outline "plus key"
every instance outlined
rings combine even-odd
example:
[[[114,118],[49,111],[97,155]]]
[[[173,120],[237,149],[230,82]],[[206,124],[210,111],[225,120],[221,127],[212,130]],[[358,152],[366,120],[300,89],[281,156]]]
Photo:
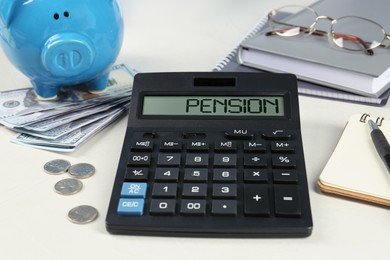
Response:
[[[245,198],[244,205],[245,215],[268,216],[270,215],[270,210],[268,190],[268,186],[266,185],[245,185],[244,190],[244,194]]]

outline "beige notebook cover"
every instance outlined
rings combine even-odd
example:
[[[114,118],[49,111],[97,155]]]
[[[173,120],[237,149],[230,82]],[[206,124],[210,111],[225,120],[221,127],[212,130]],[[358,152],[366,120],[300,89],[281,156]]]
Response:
[[[353,116],[349,119],[341,137],[334,151],[322,172],[318,181],[318,185],[322,191],[379,204],[387,206],[390,206],[390,174],[384,164],[376,150],[370,135],[370,130],[366,123],[368,118],[370,118],[378,123],[382,131],[390,143],[390,122],[379,117],[371,117],[367,114],[358,114]]]

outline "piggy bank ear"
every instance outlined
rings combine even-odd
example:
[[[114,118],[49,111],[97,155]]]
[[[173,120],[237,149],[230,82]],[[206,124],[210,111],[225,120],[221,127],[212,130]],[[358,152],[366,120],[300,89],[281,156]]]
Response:
[[[11,19],[14,5],[15,1],[11,0],[0,0],[0,27],[8,27],[9,24]]]

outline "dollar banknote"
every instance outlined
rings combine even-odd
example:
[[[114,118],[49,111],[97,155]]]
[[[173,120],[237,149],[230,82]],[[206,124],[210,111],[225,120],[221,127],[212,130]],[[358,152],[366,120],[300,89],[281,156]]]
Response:
[[[26,125],[22,126],[14,127],[15,131],[24,131],[41,132],[45,132],[62,125],[68,123],[72,122],[79,119],[92,116],[99,113],[106,111],[114,107],[121,106],[130,102],[130,97],[126,97],[111,102],[92,106],[85,109],[78,110],[74,111],[70,111],[53,117],[48,117],[42,120],[38,120]]]
[[[101,94],[92,94],[86,91],[85,86],[81,85],[66,89],[61,90],[58,95],[58,99],[54,101],[40,101],[32,88],[26,88],[4,91],[0,91],[0,120],[6,118],[15,117],[52,109],[58,109],[63,107],[79,105],[83,103],[89,103],[98,102],[102,100],[125,95],[129,93],[131,95],[132,86],[133,82],[133,78],[137,71],[129,68],[123,64],[113,66],[109,78],[106,91]]]
[[[22,133],[15,136],[11,138],[11,142],[29,147],[60,152],[71,152],[75,150],[82,144],[102,130],[113,122],[123,114],[127,109],[123,108],[116,113],[99,120],[77,129],[56,139],[52,140],[47,139],[34,136],[27,134]]]
[[[113,67],[109,77],[106,91],[100,94],[92,94],[86,91],[85,86],[80,85],[67,89],[61,90],[56,101],[42,101],[38,100],[32,88],[28,88],[5,91],[0,92],[0,124],[18,133],[11,141],[18,144],[41,149],[64,152],[69,152],[73,151],[87,140],[128,111],[131,98],[133,79],[135,75],[138,71],[125,65],[121,64]]]
[[[58,138],[75,130],[87,125],[104,118],[115,114],[120,112],[124,109],[128,109],[128,104],[120,105],[122,106],[117,106],[100,112],[89,115],[90,116],[82,117],[69,121],[60,124],[56,121],[50,126],[59,125],[55,127],[51,127],[45,131],[41,131],[44,129],[40,127],[37,131],[34,129],[28,130],[30,129],[17,129],[19,128],[13,129],[17,132],[27,134],[33,136],[39,137],[45,139],[53,140]]]

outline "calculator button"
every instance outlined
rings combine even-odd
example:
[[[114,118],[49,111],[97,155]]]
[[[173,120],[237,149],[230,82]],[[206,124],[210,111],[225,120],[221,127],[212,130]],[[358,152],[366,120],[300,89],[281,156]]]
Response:
[[[237,155],[235,154],[214,154],[214,166],[221,167],[236,167],[237,163]]]
[[[203,184],[185,184],[183,185],[183,189],[182,196],[185,197],[193,197],[202,198],[206,198],[207,194],[207,184]]]
[[[151,132],[147,133],[145,133],[143,134],[143,138],[146,138],[153,139],[157,138],[158,134],[157,136],[157,133]]]
[[[185,170],[184,177],[184,181],[189,182],[207,182],[208,178],[208,168],[186,168]]]
[[[275,185],[275,190],[274,188],[275,196],[275,214],[278,216],[301,216],[301,207],[299,195],[299,191],[298,186],[294,185]]]
[[[128,182],[124,182],[122,185],[121,193],[121,197],[141,198],[145,198],[146,197],[147,183],[142,183]]]
[[[131,148],[132,151],[146,151],[144,152],[152,151],[153,149],[153,142],[149,140],[139,140],[135,141]]]
[[[181,161],[181,154],[177,153],[159,153],[158,156],[157,165],[162,166],[179,166]]]
[[[126,169],[126,173],[125,178],[126,181],[145,181],[148,179],[149,169],[150,168],[132,167],[131,167]]]
[[[266,155],[251,154],[247,154],[245,155],[244,156],[244,166],[247,167],[266,167],[267,165],[267,159]]]
[[[212,203],[212,207],[211,214],[214,215],[237,216],[237,201],[235,200],[213,200]]]
[[[176,210],[176,200],[174,199],[165,199],[167,200],[159,199],[152,199],[150,205],[150,209],[149,211],[151,215],[174,215]]]
[[[213,174],[213,181],[218,182],[236,182],[237,180],[237,169],[214,169]]]
[[[168,140],[166,141],[162,141],[162,143],[160,145],[160,151],[181,151],[182,147],[182,143],[178,141],[172,141]]]
[[[157,181],[164,181],[177,182],[179,178],[179,168],[156,168],[155,175],[154,179]]]
[[[188,166],[195,166],[204,167],[208,167],[209,161],[209,155],[207,154],[187,154],[186,157],[185,165]]]
[[[247,141],[245,142],[244,143],[244,151],[247,152],[265,152],[266,150],[266,146],[265,142],[259,141]]]
[[[198,152],[201,151],[205,152],[209,151],[209,142],[200,140],[192,140],[187,142],[187,150],[190,151],[194,151]]]
[[[151,163],[151,155],[147,153],[131,153],[128,161],[128,165],[131,166],[149,166]]]
[[[212,193],[213,198],[236,198],[237,196],[237,185],[235,184],[213,184],[213,188]]]
[[[296,171],[292,170],[273,170],[273,179],[274,183],[298,183],[298,175]]]
[[[229,131],[225,132],[225,137],[229,139],[236,140],[249,140],[254,138],[254,133],[249,132],[246,130],[231,130],[233,131]]]
[[[207,137],[208,136],[204,133],[197,133],[187,132],[189,133],[184,133],[182,134],[182,138],[187,139],[203,139]]]
[[[156,183],[153,185],[152,196],[155,197],[176,197],[177,191],[177,184],[175,183]]]
[[[245,215],[262,216],[269,216],[270,214],[269,194],[267,185],[245,185],[244,190],[244,211]]]
[[[271,142],[271,151],[274,152],[294,152],[294,146],[292,142],[286,141],[282,141],[278,142]]]
[[[182,200],[181,203],[180,209],[180,213],[184,215],[205,215],[206,213],[206,200]]]
[[[268,173],[266,169],[245,169],[244,172],[244,181],[247,182],[267,182],[268,180]]]
[[[222,152],[235,152],[237,149],[237,142],[235,141],[221,140],[223,141],[217,141],[215,144],[215,151]]]
[[[263,137],[266,139],[273,140],[287,140],[291,138],[291,134],[287,131],[282,129],[274,129],[276,130],[268,131],[263,133]]]
[[[272,166],[276,168],[295,168],[296,166],[296,160],[294,156],[292,155],[273,155],[272,158]]]
[[[128,215],[139,216],[143,215],[144,209],[144,200],[142,199],[135,199],[121,198],[118,205],[117,212],[120,215]]]

